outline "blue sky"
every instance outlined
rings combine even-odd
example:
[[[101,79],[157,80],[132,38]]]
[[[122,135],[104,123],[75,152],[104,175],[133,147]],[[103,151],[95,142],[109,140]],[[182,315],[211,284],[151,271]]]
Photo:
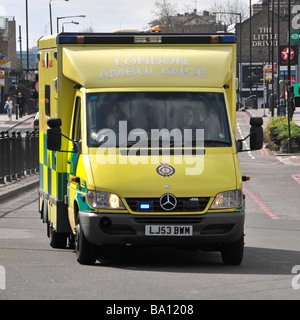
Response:
[[[57,17],[77,15],[86,15],[86,18],[73,18],[60,20],[60,26],[63,22],[74,21],[79,22],[79,25],[69,24],[65,24],[65,31],[72,32],[81,31],[91,27],[97,32],[106,31],[110,32],[115,29],[134,29],[145,30],[147,27],[147,23],[153,19],[153,12],[155,9],[155,0],[111,0],[107,1],[99,0],[69,0],[68,2],[64,0],[51,0],[52,13],[53,19],[53,31],[56,33]],[[29,47],[36,46],[38,40],[41,36],[50,34],[49,0],[28,0],[29,24]],[[23,41],[23,49],[25,48],[26,38],[26,19],[25,8],[26,0],[0,0],[0,16],[4,16],[15,17],[17,30],[17,38],[19,35],[19,26],[21,24]],[[167,0],[177,5],[178,11],[184,11],[186,7],[194,8],[197,3],[197,9],[202,10],[207,9],[213,3],[224,2],[221,0],[216,0],[209,2],[206,0]],[[258,2],[254,0],[253,3]]]

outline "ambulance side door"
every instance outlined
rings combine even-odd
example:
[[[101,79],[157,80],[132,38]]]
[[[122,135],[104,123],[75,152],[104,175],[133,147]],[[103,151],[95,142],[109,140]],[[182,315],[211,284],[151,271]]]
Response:
[[[77,193],[80,191],[80,181],[79,183],[75,181],[76,177],[77,167],[79,159],[81,155],[81,142],[82,138],[81,127],[81,110],[82,98],[80,94],[78,93],[75,99],[73,116],[72,118],[70,135],[73,142],[70,141],[69,150],[73,150],[68,155],[68,174],[69,178],[68,183],[68,210],[69,220],[71,227],[74,232],[76,224],[74,213],[74,205]]]

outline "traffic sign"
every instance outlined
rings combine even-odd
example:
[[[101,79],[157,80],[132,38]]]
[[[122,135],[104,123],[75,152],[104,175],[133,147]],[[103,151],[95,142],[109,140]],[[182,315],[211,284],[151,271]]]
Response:
[[[4,87],[5,85],[5,71],[4,70],[0,70],[0,87]]]
[[[19,77],[15,75],[14,75],[12,76],[11,77],[11,86],[17,87],[19,84]]]
[[[292,86],[294,90],[295,97],[300,97],[300,83],[295,83],[297,84],[293,84]]]
[[[265,75],[265,80],[267,81],[271,81],[272,79],[272,72],[266,72]]]
[[[292,31],[291,34],[291,41],[294,42],[299,42],[299,31]]]
[[[39,81],[36,81],[34,84],[34,89],[37,94],[39,93]]]
[[[267,81],[271,81],[272,79],[272,64],[267,64],[264,66],[265,80]]]
[[[265,67],[264,66],[266,72],[271,71],[272,71],[272,65],[270,64],[266,64]]]
[[[8,63],[10,61],[8,57],[6,56],[1,56],[0,59],[0,65]]]

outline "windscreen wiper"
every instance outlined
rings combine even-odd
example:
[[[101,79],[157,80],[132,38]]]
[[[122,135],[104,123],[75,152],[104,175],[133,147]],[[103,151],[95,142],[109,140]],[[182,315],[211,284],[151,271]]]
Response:
[[[215,145],[213,144],[220,145],[220,143],[223,147],[224,145],[226,146],[231,146],[231,143],[227,141],[217,140],[205,140],[204,143],[205,146],[210,145]]]

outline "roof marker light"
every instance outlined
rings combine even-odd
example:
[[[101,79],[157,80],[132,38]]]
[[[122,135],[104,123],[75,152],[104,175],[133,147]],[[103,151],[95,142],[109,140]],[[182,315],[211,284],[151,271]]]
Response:
[[[76,36],[76,43],[79,44],[84,44],[85,42],[85,37],[83,36]]]
[[[134,42],[138,44],[139,43],[147,44],[148,43],[162,43],[162,37],[160,36],[134,36]]]
[[[219,43],[220,41],[220,37],[218,36],[211,36],[211,43]]]

